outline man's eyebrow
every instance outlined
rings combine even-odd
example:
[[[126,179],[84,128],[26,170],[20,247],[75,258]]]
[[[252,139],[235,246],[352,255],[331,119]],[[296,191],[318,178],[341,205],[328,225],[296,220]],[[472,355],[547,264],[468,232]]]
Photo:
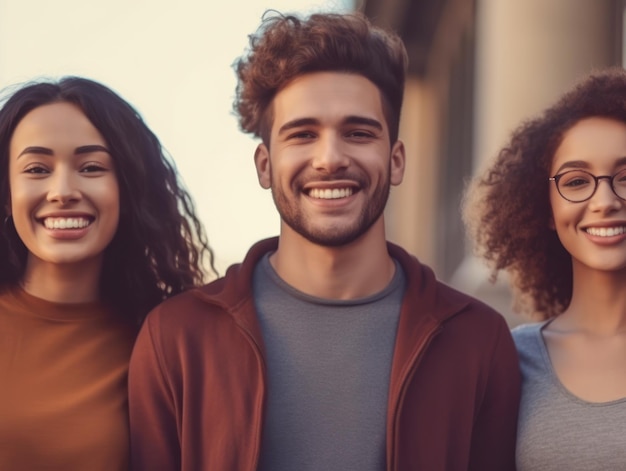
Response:
[[[381,122],[375,119],[356,115],[354,116],[348,116],[344,121],[345,124],[358,124],[373,127],[381,131],[383,130],[383,126]]]
[[[356,115],[352,115],[347,117],[343,120],[343,124],[355,124],[373,127],[381,131],[383,130],[383,126],[381,122],[375,119]],[[289,130],[303,126],[315,126],[320,124],[319,120],[315,118],[300,118],[288,122],[281,126],[278,132],[279,135]]]
[[[319,120],[312,118],[299,118],[301,119],[296,119],[288,122],[282,125],[278,131],[278,135],[279,135],[289,130],[303,126],[318,125],[320,124]]]

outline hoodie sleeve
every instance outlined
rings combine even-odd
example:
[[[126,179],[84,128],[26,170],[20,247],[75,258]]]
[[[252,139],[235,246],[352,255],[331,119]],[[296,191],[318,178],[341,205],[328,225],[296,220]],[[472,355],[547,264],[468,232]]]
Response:
[[[472,435],[472,439],[469,470],[483,471],[488,470],[500,471],[515,470],[515,452],[518,412],[521,387],[521,378],[517,353],[510,333],[503,319],[492,355],[490,369],[484,396],[477,414]]]
[[[175,405],[171,385],[163,364],[163,354],[160,344],[158,317],[154,311],[146,320],[138,336],[131,359],[129,373],[129,401],[131,448],[131,470],[136,471],[173,471],[181,469],[181,450],[178,431]]]

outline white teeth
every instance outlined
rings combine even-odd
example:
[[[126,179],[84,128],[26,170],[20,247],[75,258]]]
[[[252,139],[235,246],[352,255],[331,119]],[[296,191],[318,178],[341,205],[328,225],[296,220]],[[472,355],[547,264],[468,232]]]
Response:
[[[89,219],[81,218],[50,218],[45,218],[43,222],[45,227],[48,229],[77,229],[87,227],[90,223]]]
[[[309,197],[320,199],[336,199],[343,198],[351,196],[353,192],[352,188],[345,188],[337,189],[339,188],[331,189],[319,189],[315,188],[309,191]]]
[[[604,227],[600,228],[590,227],[585,229],[587,233],[593,236],[606,237],[610,237],[626,233],[626,227],[620,226],[618,227]]]

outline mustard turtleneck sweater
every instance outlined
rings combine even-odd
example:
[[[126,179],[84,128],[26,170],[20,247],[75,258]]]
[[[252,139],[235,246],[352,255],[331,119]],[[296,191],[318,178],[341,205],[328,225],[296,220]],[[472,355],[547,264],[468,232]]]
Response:
[[[21,289],[15,288],[0,290],[0,470],[57,471],[127,471],[129,467],[129,449],[127,391],[127,370],[135,334],[134,328],[117,317],[100,303],[70,304],[53,303],[31,296]]]

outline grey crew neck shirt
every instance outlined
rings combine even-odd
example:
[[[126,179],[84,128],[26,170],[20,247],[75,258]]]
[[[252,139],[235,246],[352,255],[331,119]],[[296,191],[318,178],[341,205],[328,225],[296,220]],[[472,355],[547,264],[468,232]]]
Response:
[[[513,337],[519,353],[522,376],[522,393],[518,428],[517,455],[517,471],[591,471],[626,470],[626,398],[602,403],[587,402],[570,393],[562,384],[554,371],[541,331],[547,322],[519,326],[512,331]]]
[[[327,300],[307,295],[289,286],[278,276],[265,256],[256,266],[253,278],[253,292],[266,350],[267,388],[259,471],[353,470],[364,471],[384,471],[388,388],[398,320],[406,282],[404,273],[397,261],[394,278],[383,291],[365,298],[353,300]]]

